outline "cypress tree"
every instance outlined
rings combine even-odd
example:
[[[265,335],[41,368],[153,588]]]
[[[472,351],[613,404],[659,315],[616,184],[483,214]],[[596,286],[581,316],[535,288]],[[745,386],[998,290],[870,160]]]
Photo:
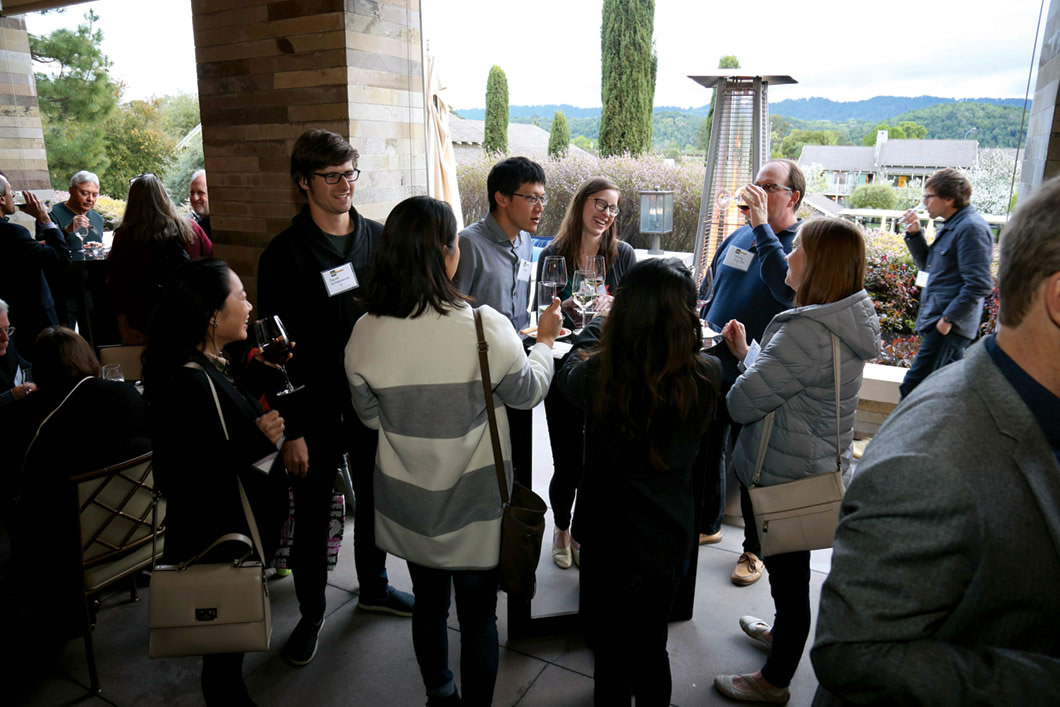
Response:
[[[654,92],[655,59],[652,44],[654,16],[654,0],[604,0],[602,15],[602,105],[599,142],[600,152],[603,156],[627,153],[638,155],[651,148],[651,129]]]
[[[569,149],[570,137],[569,129],[567,121],[562,111],[556,111],[551,126],[548,147],[548,154],[551,159],[559,159],[566,155]]]
[[[487,83],[485,122],[484,129],[483,148],[486,153],[506,153],[508,148],[507,132],[509,117],[508,93],[506,76],[503,70],[495,64],[490,70]]]

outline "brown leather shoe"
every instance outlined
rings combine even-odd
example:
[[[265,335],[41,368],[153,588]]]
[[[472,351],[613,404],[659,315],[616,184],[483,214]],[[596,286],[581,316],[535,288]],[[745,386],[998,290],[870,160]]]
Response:
[[[699,533],[699,545],[712,544],[719,543],[722,539],[722,533],[719,529],[717,533],[709,534]]]
[[[731,574],[731,580],[735,585],[742,586],[747,586],[752,584],[759,580],[762,575],[764,567],[761,559],[752,553],[744,552],[740,556]]]

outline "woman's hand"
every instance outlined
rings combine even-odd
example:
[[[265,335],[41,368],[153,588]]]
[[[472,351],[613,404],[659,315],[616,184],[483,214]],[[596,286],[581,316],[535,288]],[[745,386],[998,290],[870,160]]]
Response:
[[[737,359],[742,361],[745,358],[749,348],[746,339],[746,331],[744,325],[737,320],[733,319],[728,322],[723,328],[721,333],[726,344],[730,351]]]
[[[609,311],[613,302],[614,298],[611,294],[601,294],[597,296],[594,309],[596,316],[606,315]]]
[[[288,473],[303,478],[307,475],[309,466],[308,451],[304,436],[293,440],[287,439],[281,449],[281,455]]]
[[[273,444],[277,444],[283,436],[284,428],[284,421],[277,411],[273,410],[256,419],[256,423],[259,429]]]
[[[279,370],[283,364],[278,364],[268,361],[263,354],[263,348],[256,346],[253,349],[252,358],[257,361],[265,365]],[[289,350],[287,357],[284,362],[284,364],[293,357],[293,353]],[[288,345],[291,350],[295,347],[296,343],[292,340]]]
[[[552,348],[555,339],[559,334],[562,328],[562,318],[560,314],[561,301],[557,298],[553,297],[552,303],[539,317],[537,336],[536,338],[538,343],[543,343]]]

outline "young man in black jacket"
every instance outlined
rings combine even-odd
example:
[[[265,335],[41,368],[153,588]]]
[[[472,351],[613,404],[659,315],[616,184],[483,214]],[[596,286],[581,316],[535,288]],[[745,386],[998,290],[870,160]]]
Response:
[[[315,657],[318,633],[324,619],[329,511],[335,478],[343,453],[349,453],[356,499],[354,542],[355,563],[360,585],[359,608],[411,617],[414,597],[388,585],[384,553],[375,546],[372,482],[377,442],[376,432],[362,426],[353,409],[342,356],[357,318],[364,312],[355,300],[361,283],[368,279],[383,225],[362,217],[352,205],[358,153],[340,134],[314,129],[304,133],[295,143],[291,158],[291,175],[308,203],[293,219],[291,226],[273,239],[261,255],[258,270],[258,302],[262,316],[279,315],[291,340],[297,344],[287,369],[294,384],[304,386],[282,410],[286,423],[286,441],[280,451],[293,483],[297,531],[292,552],[295,585],[302,618],[285,646],[285,657],[295,665],[305,665]]]

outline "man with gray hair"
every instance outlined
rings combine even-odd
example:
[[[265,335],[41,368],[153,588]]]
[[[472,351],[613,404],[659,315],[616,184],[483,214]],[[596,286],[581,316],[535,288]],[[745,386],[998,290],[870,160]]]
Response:
[[[828,577],[823,587],[812,662],[823,691],[831,691],[832,704],[1003,705],[1055,704],[1060,662],[1060,537],[1060,225],[1060,178],[1053,178],[1020,204],[1002,234],[999,279],[1001,329],[970,348],[965,358],[934,373],[903,401],[870,443],[844,499]]]
[[[99,179],[96,174],[83,170],[76,173],[71,179],[69,190],[70,195],[66,202],[57,204],[52,208],[50,216],[63,232],[67,239],[73,259],[81,259],[79,253],[83,248],[83,242],[102,242],[102,235],[105,227],[102,216],[93,209],[99,196]]]
[[[11,335],[15,332],[15,328],[11,325],[8,314],[9,306],[4,300],[0,299],[0,409],[22,398],[36,390],[35,384],[30,380],[29,371],[29,363],[19,355],[14,344],[11,340]]]
[[[208,237],[212,238],[212,232],[206,176],[205,169],[198,169],[192,175],[189,187],[189,203],[192,213],[192,220],[199,225]]]

